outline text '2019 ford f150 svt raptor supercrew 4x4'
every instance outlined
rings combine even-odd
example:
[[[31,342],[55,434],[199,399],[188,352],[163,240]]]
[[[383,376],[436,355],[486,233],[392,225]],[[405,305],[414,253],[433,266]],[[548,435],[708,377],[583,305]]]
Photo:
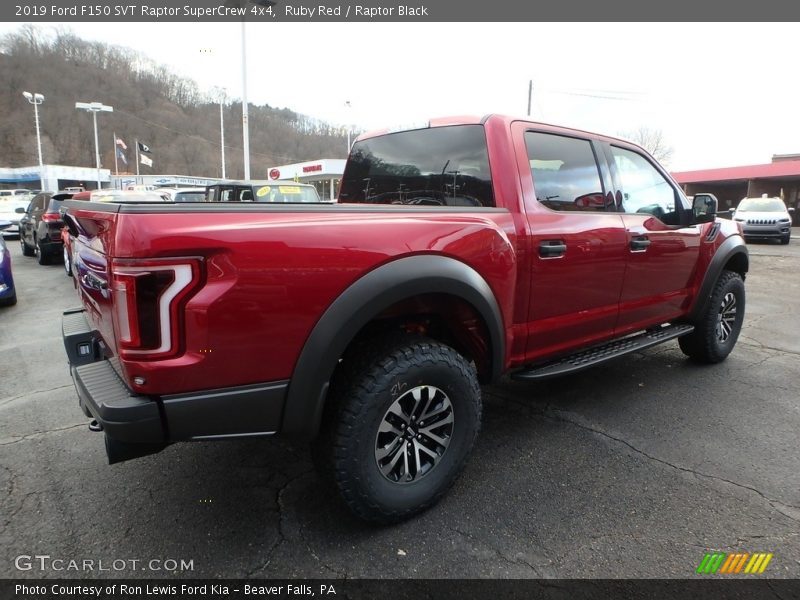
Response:
[[[748,254],[737,223],[716,218],[716,198],[698,193],[691,203],[663,168],[639,146],[600,135],[494,115],[434,120],[421,129],[364,134],[352,145],[337,203],[71,203],[66,220],[75,244],[73,271],[82,306],[64,313],[64,339],[81,408],[104,433],[110,463],[153,453],[174,442],[282,435],[310,440],[317,463],[329,470],[344,501],[361,518],[381,522],[401,520],[434,504],[453,483],[473,447],[481,422],[481,384],[498,380],[504,373],[523,381],[562,375],[675,338],[693,360],[714,363],[725,359],[735,345],[744,316]]]

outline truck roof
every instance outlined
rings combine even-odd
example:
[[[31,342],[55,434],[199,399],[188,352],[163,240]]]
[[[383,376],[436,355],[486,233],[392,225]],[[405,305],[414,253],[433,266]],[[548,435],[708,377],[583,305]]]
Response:
[[[471,115],[461,115],[432,118],[426,123],[416,127],[412,126],[395,129],[384,129],[368,131],[358,136],[357,141],[401,131],[458,125],[483,125],[490,121],[504,123],[508,126],[514,122],[525,122],[552,133],[566,133],[579,134],[583,136],[588,135],[595,138],[613,142],[620,142],[636,146],[633,142],[596,133],[578,129],[535,121],[529,118],[491,113],[483,116]]]

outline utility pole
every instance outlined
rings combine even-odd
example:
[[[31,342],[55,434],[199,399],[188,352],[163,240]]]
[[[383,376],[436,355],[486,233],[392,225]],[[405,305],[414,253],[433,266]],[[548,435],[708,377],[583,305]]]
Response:
[[[242,59],[242,116],[243,138],[244,180],[250,180],[250,160],[249,137],[248,107],[247,88],[247,70],[246,47],[246,24],[244,19],[241,24],[241,31],[242,45],[241,49]]]
[[[528,100],[527,111],[527,116],[530,118],[531,114],[532,92],[533,88],[532,80],[529,80]]]

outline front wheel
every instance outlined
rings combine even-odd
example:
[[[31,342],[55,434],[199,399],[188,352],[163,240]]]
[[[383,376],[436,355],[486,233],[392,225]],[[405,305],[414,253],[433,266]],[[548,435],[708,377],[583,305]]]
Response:
[[[71,256],[69,250],[65,244],[63,247],[63,262],[67,278],[68,277],[73,277],[72,268]]]
[[[730,353],[735,345],[742,327],[745,311],[745,290],[742,278],[737,272],[723,271],[715,286],[704,314],[697,323],[693,332],[678,339],[679,345],[684,354],[699,362],[708,363],[717,363],[723,361]]]
[[[789,234],[785,234],[781,239],[781,244],[786,245],[787,245],[790,243],[791,235]]]
[[[438,501],[453,483],[464,466],[479,431],[481,414],[481,397],[474,366],[449,346],[427,339],[414,338],[397,341],[378,351],[352,358],[357,367],[336,383],[316,451],[328,455],[325,463],[333,467],[333,479],[344,501],[355,514],[365,520],[384,523],[396,522],[427,509]]]

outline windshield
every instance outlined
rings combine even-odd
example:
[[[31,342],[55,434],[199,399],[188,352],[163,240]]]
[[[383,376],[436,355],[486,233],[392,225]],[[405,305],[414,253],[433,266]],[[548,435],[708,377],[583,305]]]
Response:
[[[778,198],[749,198],[742,200],[736,211],[757,212],[786,212],[786,208],[782,200]]]
[[[339,197],[339,202],[358,203],[450,206],[495,206],[484,129],[479,125],[460,125],[400,132],[363,140],[354,144],[343,176]]]

